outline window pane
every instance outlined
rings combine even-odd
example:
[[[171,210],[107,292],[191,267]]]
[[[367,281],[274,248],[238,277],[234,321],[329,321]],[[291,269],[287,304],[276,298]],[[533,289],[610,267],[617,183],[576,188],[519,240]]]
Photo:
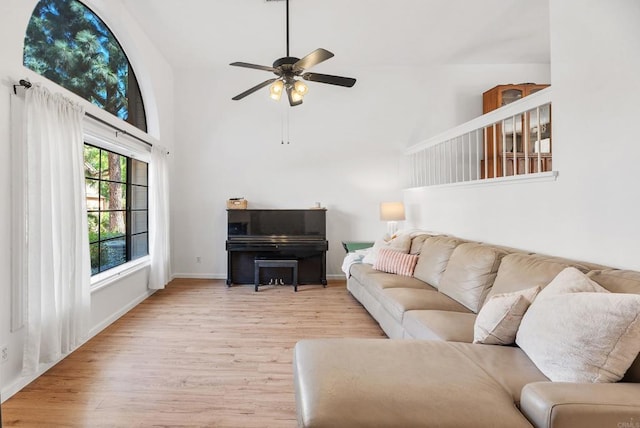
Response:
[[[102,173],[101,178],[104,180],[126,183],[126,157],[111,152],[103,151],[102,154]]]
[[[84,157],[85,177],[95,178],[99,178],[100,170],[100,149],[85,144],[84,149]]]
[[[126,186],[122,184],[107,182],[100,182],[100,196],[102,205],[102,209],[109,210],[118,210],[126,208]]]
[[[120,179],[115,181],[127,182],[127,157],[123,156],[119,156],[120,168]]]
[[[88,213],[88,224],[89,242],[92,243],[97,242],[99,238],[98,232],[99,230],[98,226],[99,222],[98,220],[99,218],[98,213]]]
[[[100,272],[122,264],[126,263],[126,242],[124,237],[111,240],[103,241],[100,245],[101,252],[100,257]]]
[[[99,245],[100,244],[96,243],[90,245],[90,249],[91,269],[91,274],[94,275],[94,274],[99,273],[100,269],[99,256]]]
[[[147,164],[143,162],[135,160],[132,160],[132,184],[143,185],[147,185],[147,181],[148,177],[147,172]]]
[[[146,131],[146,118],[139,85],[127,57],[119,43],[103,21],[79,1],[73,0],[40,0],[35,7],[28,25],[24,40],[23,62],[26,67],[75,93],[88,101],[143,130]]]
[[[88,210],[93,210],[104,209],[104,202],[102,198],[99,193],[99,182],[100,181],[88,178],[85,181],[86,202]]]
[[[148,254],[148,236],[146,232],[142,234],[132,236],[132,243],[131,260],[136,259],[144,256]]]
[[[131,214],[132,219],[131,230],[131,234],[135,234],[143,232],[147,232],[147,223],[148,213],[145,209],[144,211],[133,211]]]
[[[125,235],[126,231],[125,222],[125,211],[116,211],[114,212],[104,212],[100,213],[100,235],[101,240],[109,239],[115,237]]]
[[[131,209],[147,209],[147,187],[136,186],[132,186],[131,205]]]

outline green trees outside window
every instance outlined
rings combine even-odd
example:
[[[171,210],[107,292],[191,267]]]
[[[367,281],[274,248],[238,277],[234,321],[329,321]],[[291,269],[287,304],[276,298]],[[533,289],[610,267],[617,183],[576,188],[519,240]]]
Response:
[[[24,45],[24,66],[62,86],[103,109],[128,122],[146,132],[146,119],[139,86],[130,64],[121,46],[102,20],[89,9],[77,0],[40,0],[35,8],[27,28]]]
[[[148,254],[148,164],[144,162],[93,146],[85,144],[84,155],[86,194],[92,274],[101,272]]]

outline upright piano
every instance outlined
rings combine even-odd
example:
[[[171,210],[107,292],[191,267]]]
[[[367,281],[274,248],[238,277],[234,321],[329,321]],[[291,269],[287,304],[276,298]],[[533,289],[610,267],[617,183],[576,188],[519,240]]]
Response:
[[[236,284],[254,284],[254,262],[257,258],[268,259],[294,259],[298,261],[298,284],[319,284],[326,285],[326,253],[328,249],[328,242],[326,238],[326,209],[228,209],[228,234],[226,243],[227,257],[227,285]],[[285,278],[285,282],[290,282],[291,272],[285,271],[267,272],[265,274],[267,278]]]

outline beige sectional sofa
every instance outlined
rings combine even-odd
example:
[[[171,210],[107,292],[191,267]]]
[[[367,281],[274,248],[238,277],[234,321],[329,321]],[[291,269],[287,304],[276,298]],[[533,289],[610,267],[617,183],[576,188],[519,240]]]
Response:
[[[640,336],[625,336],[635,360],[620,382],[611,383],[559,382],[550,380],[546,373],[553,378],[570,355],[560,355],[559,361],[550,361],[544,346],[545,334],[536,337],[534,320],[528,320],[527,352],[514,344],[506,346],[473,343],[477,315],[492,298],[545,288],[564,271],[579,271],[611,293],[640,294],[640,272],[620,270],[445,236],[418,235],[412,239],[411,251],[420,254],[412,277],[382,272],[365,263],[351,265],[347,289],[367,310],[391,339],[362,339],[304,340],[297,343],[294,352],[294,378],[299,426],[308,427],[394,426],[401,427],[435,426],[440,427],[615,427],[637,428],[640,424],[640,344],[634,348]],[[582,337],[588,350],[598,349],[599,343],[590,343],[591,331],[580,331],[582,324],[578,322],[575,337]],[[569,315],[555,311],[548,320],[562,332],[566,321],[552,321]],[[530,308],[562,301],[535,299]],[[593,341],[605,331],[596,325]],[[640,320],[631,316],[631,326],[637,327]],[[587,309],[585,327],[593,322]],[[579,313],[587,306],[571,307]],[[632,295],[631,310],[638,300]],[[531,308],[524,316],[535,316]],[[617,337],[612,339],[618,351]]]

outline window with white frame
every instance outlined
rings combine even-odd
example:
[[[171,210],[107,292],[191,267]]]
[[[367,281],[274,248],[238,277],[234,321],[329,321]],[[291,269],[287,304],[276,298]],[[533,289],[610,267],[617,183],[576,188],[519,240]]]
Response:
[[[130,63],[121,45],[107,26],[94,12],[78,0],[39,0],[34,9],[25,34],[23,58],[24,66],[78,95],[93,104],[144,131],[147,129],[145,112],[139,85]],[[147,148],[131,142],[124,133],[115,133],[87,118],[84,125],[92,130],[85,137],[84,160],[87,211],[92,275],[96,275],[149,254],[148,171],[149,154]],[[104,277],[96,276],[97,281]]]
[[[86,195],[92,275],[96,274],[139,258],[148,255],[148,163],[89,144],[85,144],[84,156]]]

